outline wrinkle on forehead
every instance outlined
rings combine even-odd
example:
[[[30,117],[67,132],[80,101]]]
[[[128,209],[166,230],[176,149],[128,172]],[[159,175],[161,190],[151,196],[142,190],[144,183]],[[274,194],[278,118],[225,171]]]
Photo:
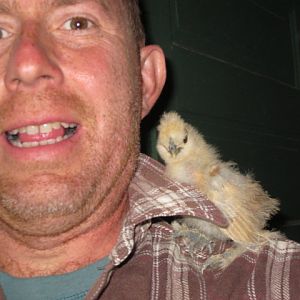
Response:
[[[16,9],[15,2],[15,0],[12,4],[11,1],[0,1],[0,13],[9,13],[11,10]]]
[[[21,6],[22,6],[20,2],[28,2],[28,5],[25,7],[30,10],[30,4],[31,6],[32,7],[36,7],[36,9],[49,9],[64,6],[73,5],[83,3],[87,1],[88,0],[37,0],[39,1],[33,0],[26,0],[28,1],[20,0],[0,0],[0,13],[6,14],[6,13],[19,11],[22,10]],[[109,11],[109,5],[107,0],[90,0],[99,4],[107,11]],[[34,2],[38,2],[36,4],[32,5]]]

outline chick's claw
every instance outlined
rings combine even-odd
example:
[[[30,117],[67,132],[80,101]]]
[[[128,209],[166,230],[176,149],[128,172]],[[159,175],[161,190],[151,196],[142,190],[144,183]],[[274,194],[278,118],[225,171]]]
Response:
[[[208,268],[214,269],[223,270],[229,266],[236,258],[242,255],[242,253],[246,251],[246,250],[243,246],[239,245],[236,245],[230,248],[229,248],[222,253],[221,254],[213,255],[206,260],[203,264],[201,268],[202,273]]]
[[[215,244],[214,240],[197,229],[188,227],[185,223],[180,223],[177,221],[173,221],[172,225],[175,230],[174,231],[174,237],[176,238],[180,238],[188,248],[190,253],[192,253],[197,251],[206,252],[209,256],[213,253],[215,248]]]

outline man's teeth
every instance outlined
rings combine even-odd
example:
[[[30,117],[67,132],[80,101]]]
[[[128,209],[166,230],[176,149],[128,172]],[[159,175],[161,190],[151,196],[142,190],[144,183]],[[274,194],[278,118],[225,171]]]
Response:
[[[77,124],[73,123],[59,122],[51,122],[53,123],[48,123],[40,125],[31,125],[9,131],[6,134],[7,138],[11,144],[17,147],[24,148],[36,147],[41,146],[53,144],[60,142],[69,138],[74,134],[77,128]],[[45,139],[40,141],[28,142],[21,142],[19,138],[20,134],[34,135],[43,134],[49,134],[53,130],[57,130],[61,128],[64,128],[64,134],[53,139]]]
[[[50,133],[51,131],[55,129],[60,129],[58,128],[62,127],[66,129],[71,128],[75,128],[78,126],[77,125],[73,123],[58,122],[54,122],[52,123],[48,123],[40,125],[31,125],[9,131],[8,134],[12,135],[16,135],[20,133],[24,133],[29,135],[44,134]]]
[[[19,141],[13,140],[10,141],[11,144],[17,147],[22,148],[30,148],[35,147],[48,145],[55,144],[64,140],[70,137],[71,136],[65,136],[61,137],[61,136],[55,139],[51,139],[45,140],[38,142],[23,142],[23,143]]]

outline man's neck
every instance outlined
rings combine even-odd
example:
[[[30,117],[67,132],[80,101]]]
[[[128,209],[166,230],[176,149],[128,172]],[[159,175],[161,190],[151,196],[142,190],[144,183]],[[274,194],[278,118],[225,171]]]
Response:
[[[48,237],[54,241],[55,247],[51,247],[51,240],[48,244],[48,249],[38,250],[25,243],[13,238],[7,231],[0,228],[0,244],[6,246],[1,248],[0,259],[0,270],[9,274],[15,277],[30,277],[56,275],[74,271],[78,269],[86,266],[108,255],[117,242],[124,216],[127,210],[128,203],[127,198],[121,202],[119,207],[109,218],[93,227],[92,225],[98,222],[99,217],[101,221],[101,216],[96,214],[89,219],[90,227],[83,226],[84,231],[74,236],[74,232],[64,233],[62,237],[52,238],[54,237]],[[44,238],[43,244],[46,243]]]

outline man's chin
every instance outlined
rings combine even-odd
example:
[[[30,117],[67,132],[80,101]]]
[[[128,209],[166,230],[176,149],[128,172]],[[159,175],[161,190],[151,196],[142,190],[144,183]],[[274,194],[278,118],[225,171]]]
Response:
[[[81,226],[85,227],[85,219],[81,213],[77,212],[66,216],[57,216],[55,217],[51,216],[40,219],[31,220],[30,222],[24,222],[23,220],[13,219],[9,219],[7,223],[6,220],[0,220],[0,233],[3,229],[3,233],[7,234],[9,238],[19,242],[20,243],[28,246],[33,249],[40,250],[44,250],[52,248],[66,242],[79,235]],[[2,209],[0,206],[0,214]]]
[[[37,178],[17,183],[13,182],[7,182],[0,188],[0,219],[14,230],[22,232],[28,235],[42,236],[46,234],[53,235],[58,234],[71,228],[79,224],[86,215],[92,210],[90,201],[87,200],[92,198],[95,191],[92,186],[82,188],[82,184],[73,178],[61,177],[54,175],[46,175]],[[63,225],[59,220],[64,220]]]

